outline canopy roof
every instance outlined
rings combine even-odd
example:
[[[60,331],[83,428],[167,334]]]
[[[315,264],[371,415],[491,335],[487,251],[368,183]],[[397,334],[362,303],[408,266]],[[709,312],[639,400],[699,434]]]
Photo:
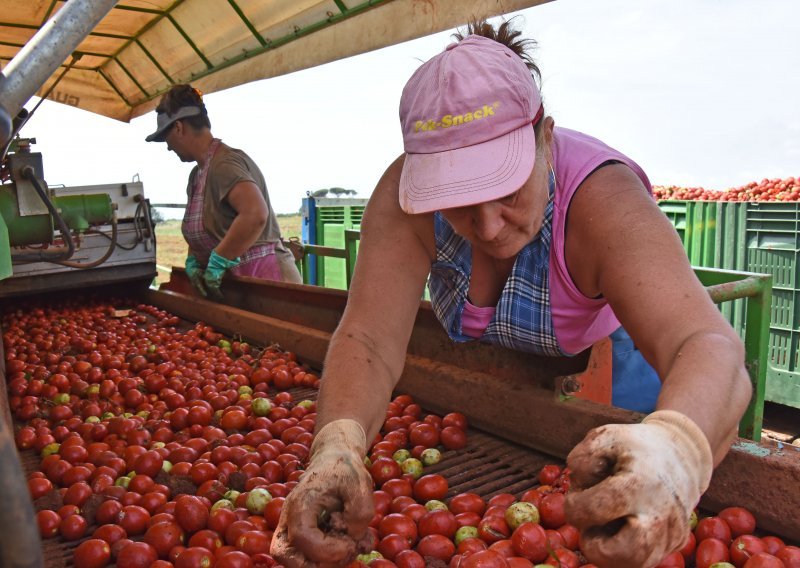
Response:
[[[473,18],[496,16],[542,3],[548,0],[121,0],[82,43],[71,56],[36,94],[44,95],[54,80],[70,67],[48,98],[125,122],[154,108],[161,95],[175,83],[191,83],[207,94],[256,80],[277,76],[460,26]],[[46,21],[64,5],[66,0],[0,0],[0,61],[5,66]]]

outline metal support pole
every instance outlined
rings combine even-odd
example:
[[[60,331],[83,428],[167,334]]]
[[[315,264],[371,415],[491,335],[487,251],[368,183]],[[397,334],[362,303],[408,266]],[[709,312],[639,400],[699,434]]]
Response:
[[[118,0],[70,0],[47,22],[39,30],[6,67],[0,77],[0,125],[0,144],[5,144],[10,134],[10,127],[6,126],[8,117],[13,117],[70,55],[82,41],[114,6]]]

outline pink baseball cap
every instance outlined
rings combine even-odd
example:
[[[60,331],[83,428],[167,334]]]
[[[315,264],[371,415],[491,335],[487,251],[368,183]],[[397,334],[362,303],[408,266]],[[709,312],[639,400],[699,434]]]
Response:
[[[539,120],[543,111],[540,93],[529,70],[521,58],[504,45],[482,36],[470,35],[425,63],[414,73],[404,88],[400,103],[400,116],[406,155],[400,181],[399,203],[406,213],[421,213],[476,204],[504,197],[518,190],[530,176],[534,166],[536,147],[532,123]]]

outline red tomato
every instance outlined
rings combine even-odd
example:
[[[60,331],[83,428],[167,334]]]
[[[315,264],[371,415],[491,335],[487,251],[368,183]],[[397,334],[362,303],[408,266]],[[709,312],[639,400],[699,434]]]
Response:
[[[258,553],[268,553],[270,547],[271,535],[259,530],[250,530],[242,533],[238,538],[235,545],[236,547],[251,556]]]
[[[503,516],[495,515],[490,516],[486,515],[478,524],[478,535],[483,541],[489,544],[508,538],[511,533],[510,529]]]
[[[42,538],[50,538],[56,536],[58,533],[61,522],[61,519],[57,512],[47,509],[38,511],[36,515],[39,531]]]
[[[455,545],[450,539],[444,536],[436,534],[431,534],[420,539],[416,547],[416,551],[424,557],[428,556],[436,558],[444,562],[449,562],[451,558],[455,553]]]
[[[730,528],[731,536],[734,538],[741,535],[750,535],[755,531],[756,525],[756,520],[752,513],[746,509],[741,507],[729,507],[722,510],[718,513],[718,517],[724,520]]]
[[[767,553],[777,556],[777,553],[786,546],[783,540],[777,537],[773,536],[765,536],[761,538],[765,545]]]
[[[467,439],[466,432],[462,429],[452,426],[444,427],[439,434],[441,444],[448,450],[456,450],[463,449],[467,443]]]
[[[579,543],[580,533],[577,528],[569,524],[565,524],[556,529],[561,535],[565,542],[565,547],[573,551],[578,549]]]
[[[249,556],[243,552],[235,550],[232,550],[218,557],[214,566],[216,568],[253,568],[253,563]]]
[[[709,537],[699,542],[696,551],[696,568],[708,568],[713,564],[719,562],[727,562],[729,559],[729,552],[727,544],[717,538]]]
[[[389,534],[381,539],[377,546],[376,550],[385,558],[391,561],[395,561],[396,557],[403,551],[409,551],[411,548],[411,544],[405,536],[398,534]]]
[[[189,533],[193,533],[206,527],[209,516],[209,509],[198,496],[182,495],[175,500],[175,518],[179,526]]]
[[[543,497],[538,507],[540,515],[540,522],[545,528],[556,529],[566,523],[566,519],[565,515],[564,506],[566,496],[562,493],[550,493]]]
[[[191,547],[181,551],[175,562],[175,568],[206,568],[214,565],[214,557],[212,553],[205,548],[197,547]]]
[[[458,564],[459,568],[507,568],[508,565],[505,557],[496,551],[492,550],[484,550],[468,555],[465,559]]]
[[[86,533],[88,524],[86,520],[83,516],[76,514],[69,516],[61,521],[59,530],[63,538],[68,541],[73,541],[82,538]]]
[[[87,540],[78,545],[73,554],[75,568],[102,568],[108,565],[111,560],[111,550],[108,543],[100,539],[94,539]]]
[[[432,500],[444,500],[448,490],[448,482],[443,476],[436,474],[430,474],[420,477],[413,486],[413,494],[416,499],[423,503]]]
[[[466,512],[470,512],[482,515],[487,507],[482,497],[474,493],[459,493],[450,499],[448,507],[451,512],[455,515]]]
[[[788,545],[779,550],[775,556],[781,560],[785,564],[786,568],[800,568],[800,547]]]
[[[99,527],[95,530],[92,536],[95,538],[102,539],[111,545],[127,537],[127,534],[121,526],[114,524],[107,524]]]
[[[781,560],[776,557],[764,552],[760,552],[751,557],[744,565],[744,568],[785,568],[785,564]]]
[[[118,517],[118,524],[124,529],[128,536],[138,535],[145,532],[150,516],[149,512],[145,509],[137,505],[127,505],[122,508]]]
[[[143,538],[143,541],[153,547],[160,558],[166,558],[170,550],[175,546],[184,544],[184,533],[180,526],[173,522],[162,522],[148,528]]]
[[[119,550],[116,560],[116,564],[117,568],[149,568],[158,558],[155,549],[148,544],[143,542],[129,542]]]
[[[715,538],[720,540],[728,546],[731,541],[731,532],[730,528],[724,520],[719,517],[707,517],[699,520],[694,532],[698,543],[708,538]]]
[[[565,548],[556,548],[558,549],[551,550],[546,561],[543,563],[546,565],[558,566],[560,568],[579,568],[580,562],[578,556],[572,551]],[[671,568],[673,566],[682,568],[684,566],[682,557],[678,554],[681,564],[669,565]]]
[[[413,550],[406,550],[398,553],[394,560],[398,568],[425,568],[425,562],[423,557],[417,552]]]
[[[378,533],[381,539],[392,534],[403,536],[408,542],[412,546],[416,543],[418,536],[418,529],[416,523],[407,515],[400,513],[392,513],[383,517],[380,522],[378,528]]]
[[[419,520],[418,525],[419,536],[422,537],[432,534],[439,534],[447,537],[451,539],[453,538],[458,527],[457,523],[453,514],[447,510],[436,510],[425,513]]]
[[[731,544],[729,548],[730,556],[730,562],[739,567],[743,566],[749,558],[758,553],[766,551],[766,546],[760,538],[750,534],[747,534],[736,537]]]
[[[395,460],[390,457],[380,457],[374,461],[369,470],[375,482],[378,486],[382,486],[388,480],[401,477],[402,471],[399,464]]]
[[[520,525],[511,536],[512,544],[516,553],[517,554],[537,564],[547,558],[547,540],[545,531],[539,524],[527,522]]]

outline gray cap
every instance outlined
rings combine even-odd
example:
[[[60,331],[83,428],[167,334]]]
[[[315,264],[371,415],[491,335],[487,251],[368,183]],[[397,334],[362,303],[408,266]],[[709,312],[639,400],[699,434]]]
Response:
[[[203,114],[203,109],[197,106],[187,106],[179,108],[172,116],[165,112],[161,112],[157,113],[157,127],[156,131],[146,137],[146,142],[164,142],[169,129],[174,122],[181,119]]]

